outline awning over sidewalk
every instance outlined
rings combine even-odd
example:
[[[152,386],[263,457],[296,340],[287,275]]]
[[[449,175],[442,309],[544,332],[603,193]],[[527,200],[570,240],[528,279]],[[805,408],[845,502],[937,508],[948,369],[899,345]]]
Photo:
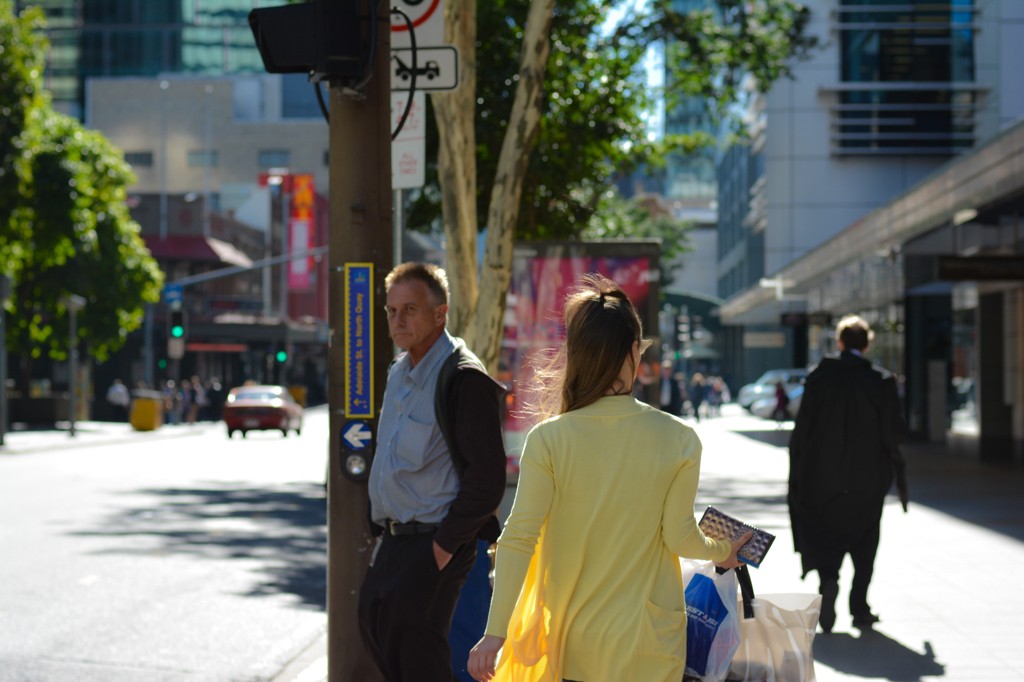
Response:
[[[1021,120],[979,147],[953,159],[906,192],[851,224],[837,235],[773,275],[791,283],[786,291],[801,292],[829,273],[868,255],[898,250],[904,243],[943,225],[951,225],[958,214],[971,212],[975,214],[1007,198],[1024,195],[1024,120]],[[720,308],[723,324],[750,323],[749,317],[759,308],[775,301],[775,291],[756,285],[731,299]]]
[[[197,235],[170,235],[162,239],[157,235],[145,234],[143,237],[154,258],[161,260],[188,260],[212,262],[218,262],[247,267],[252,265],[252,260],[233,245],[214,238]]]

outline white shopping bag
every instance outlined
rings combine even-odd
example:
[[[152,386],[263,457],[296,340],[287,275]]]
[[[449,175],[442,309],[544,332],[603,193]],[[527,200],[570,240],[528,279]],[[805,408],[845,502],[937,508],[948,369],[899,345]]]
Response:
[[[821,594],[764,594],[749,600],[753,613],[753,618],[745,618],[743,598],[738,601],[740,632],[740,643],[730,667],[728,679],[749,682],[816,682],[813,660],[812,646],[820,613]]]

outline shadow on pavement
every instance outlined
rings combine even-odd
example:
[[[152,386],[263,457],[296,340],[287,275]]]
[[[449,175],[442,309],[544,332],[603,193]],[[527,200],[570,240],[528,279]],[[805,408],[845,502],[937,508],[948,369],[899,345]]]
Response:
[[[842,673],[863,678],[879,678],[896,682],[917,682],[925,677],[936,677],[945,675],[945,666],[937,662],[930,642],[924,642],[925,653],[920,653],[877,631],[867,630],[858,638],[846,633],[820,634],[815,637],[813,645],[814,660]]]
[[[258,560],[262,565],[256,570],[262,581],[249,592],[250,596],[286,593],[298,596],[307,608],[326,609],[326,555],[327,549],[326,502],[322,486],[312,483],[296,483],[268,488],[229,487],[150,489],[135,491],[130,494],[156,496],[157,502],[142,508],[124,510],[109,517],[101,528],[73,533],[78,536],[123,538],[137,540],[99,553],[188,555],[215,559]],[[154,537],[159,544],[153,547]]]
[[[968,454],[954,440],[949,445],[937,445],[918,443],[905,443],[902,448],[907,465],[907,478],[911,505],[919,504],[967,522],[1024,542],[1024,472],[1014,460],[1007,462],[988,462],[981,459],[977,451]],[[791,430],[729,429],[732,433],[780,448],[780,454],[786,457]],[[701,491],[706,492],[709,488],[702,477]]]
[[[792,431],[791,427],[777,430],[741,430],[733,431],[733,433],[767,444],[782,448],[788,448]]]

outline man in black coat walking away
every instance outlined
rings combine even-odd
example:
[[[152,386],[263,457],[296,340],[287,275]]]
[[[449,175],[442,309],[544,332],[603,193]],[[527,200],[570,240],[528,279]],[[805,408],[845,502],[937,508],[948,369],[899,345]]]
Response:
[[[802,555],[803,578],[814,569],[818,572],[822,602],[820,623],[824,632],[831,632],[835,623],[839,570],[845,554],[849,553],[855,570],[849,602],[854,627],[869,628],[880,619],[870,611],[866,596],[877,550],[883,503],[895,476],[904,512],[908,506],[903,462],[898,446],[903,426],[895,377],[864,358],[873,335],[867,323],[858,316],[846,316],[837,325],[839,356],[825,358],[809,373],[790,444],[790,468],[788,501],[796,551]]]

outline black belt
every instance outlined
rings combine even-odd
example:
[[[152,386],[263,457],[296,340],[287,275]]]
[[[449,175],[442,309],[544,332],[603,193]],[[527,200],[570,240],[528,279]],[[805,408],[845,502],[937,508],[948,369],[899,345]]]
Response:
[[[412,534],[433,533],[439,528],[440,524],[432,523],[421,523],[417,522],[401,523],[389,520],[386,524],[392,536],[408,535]]]

